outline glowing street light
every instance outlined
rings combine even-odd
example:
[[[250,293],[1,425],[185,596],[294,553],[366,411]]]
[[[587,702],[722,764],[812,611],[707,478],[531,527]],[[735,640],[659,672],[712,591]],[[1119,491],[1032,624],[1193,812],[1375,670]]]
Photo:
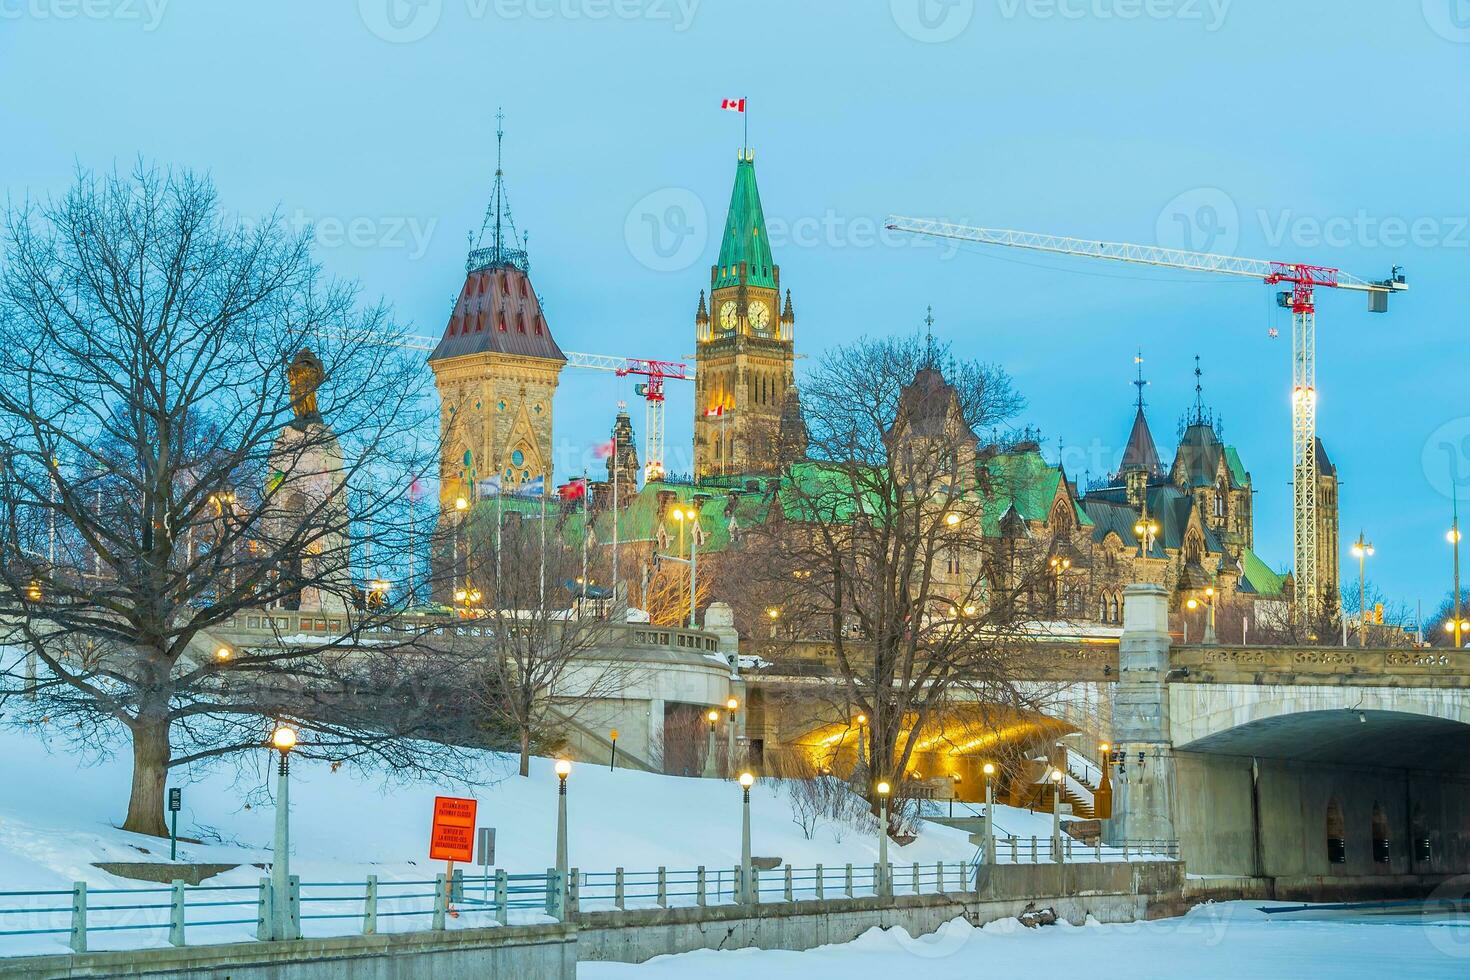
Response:
[[[297,920],[289,914],[290,877],[289,866],[289,754],[296,745],[298,739],[296,731],[288,725],[280,724],[272,731],[269,745],[279,753],[271,880],[270,939],[285,940],[298,938],[294,925]]]
[[[1458,528],[1457,498],[1451,528],[1447,534],[1447,539],[1453,546],[1453,616],[1451,630],[1454,636],[1454,647],[1459,650],[1463,644],[1463,636],[1470,626],[1466,626],[1461,614],[1461,595],[1459,554],[1462,535]]]
[[[875,883],[875,892],[882,897],[892,897],[892,886],[888,858],[888,803],[891,787],[887,781],[879,781],[875,787],[880,803],[880,819],[878,828],[879,842],[879,872],[878,879]]]
[[[215,652],[215,658],[219,661],[228,661],[233,655],[231,648],[225,645],[220,645]]]
[[[750,790],[755,778],[751,772],[745,771],[739,775],[738,782],[742,789],[743,802],[742,819],[742,857],[740,887],[737,898],[741,904],[752,904],[755,894],[752,884],[753,874],[751,853],[750,806]]]
[[[1366,648],[1366,628],[1367,622],[1365,576],[1365,566],[1366,558],[1374,554],[1374,546],[1366,540],[1361,529],[1359,537],[1352,545],[1352,554],[1359,560],[1360,580],[1359,626],[1359,641],[1360,648]]]
[[[1150,557],[1154,541],[1160,530],[1158,522],[1145,516],[1134,525],[1134,534],[1141,539],[1142,557]]]
[[[556,868],[561,878],[563,890],[567,887],[566,877],[568,870],[567,817],[567,778],[571,770],[571,762],[563,758],[555,761],[554,770],[558,778],[558,819],[556,845]]]
[[[716,769],[716,728],[719,718],[719,710],[711,708],[707,713],[706,717],[709,725],[706,757],[703,774],[703,778],[715,778],[717,774]]]

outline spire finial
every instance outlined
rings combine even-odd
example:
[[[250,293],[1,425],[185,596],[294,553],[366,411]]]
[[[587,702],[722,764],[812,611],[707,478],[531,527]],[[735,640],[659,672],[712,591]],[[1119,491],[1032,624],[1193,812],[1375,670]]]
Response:
[[[1202,396],[1202,377],[1201,360],[1199,355],[1194,356],[1195,365],[1193,373],[1195,378],[1195,400],[1192,424],[1205,424],[1205,414]]]
[[[1136,367],[1136,379],[1133,383],[1137,389],[1137,407],[1140,414],[1143,410],[1145,405],[1144,396],[1144,389],[1149,383],[1143,379],[1142,366],[1144,360],[1140,348],[1134,359]]]
[[[926,316],[923,321],[926,326],[925,361],[926,367],[934,368],[934,346],[932,328],[935,321],[931,304],[926,309]]]
[[[479,234],[472,242],[469,269],[505,264],[512,264],[526,271],[528,267],[525,237],[517,232],[505,188],[503,164],[504,109],[496,109],[496,165],[492,195],[485,214]],[[490,240],[486,247],[487,236]]]

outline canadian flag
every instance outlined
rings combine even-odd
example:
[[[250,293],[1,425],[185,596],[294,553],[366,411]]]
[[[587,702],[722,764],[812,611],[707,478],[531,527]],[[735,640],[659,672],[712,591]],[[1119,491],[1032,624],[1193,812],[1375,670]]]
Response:
[[[746,99],[742,98],[737,100],[731,99],[722,99],[721,106],[722,110],[744,113],[746,106]]]

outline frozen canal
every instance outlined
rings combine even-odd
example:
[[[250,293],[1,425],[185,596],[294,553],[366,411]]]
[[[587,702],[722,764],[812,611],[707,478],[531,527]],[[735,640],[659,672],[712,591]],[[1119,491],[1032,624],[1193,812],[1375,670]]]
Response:
[[[1253,978],[1470,978],[1470,915],[1449,913],[1424,915],[1415,909],[1383,914],[1313,912],[1310,916],[1268,916],[1257,910],[1258,903],[1226,903],[1200,907],[1184,917],[1123,925],[1056,926],[1030,930],[1009,919],[977,929],[958,919],[930,936],[913,939],[901,930],[871,931],[853,942],[802,952],[768,951],[699,952],[658,958],[639,965],[584,963],[578,968],[580,980],[634,980],[756,978],[763,980],[812,980],[834,976],[846,980],[970,980],[982,976],[1085,977],[1094,980],[1186,977],[1190,980],[1249,980]]]

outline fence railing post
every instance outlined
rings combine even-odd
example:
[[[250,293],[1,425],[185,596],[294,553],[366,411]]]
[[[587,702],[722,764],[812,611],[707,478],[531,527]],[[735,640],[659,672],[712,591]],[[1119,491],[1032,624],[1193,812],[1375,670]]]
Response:
[[[186,946],[185,929],[186,897],[185,889],[186,884],[182,879],[175,879],[171,883],[170,924],[169,933],[169,941],[172,946]]]
[[[854,894],[853,871],[853,866],[850,862],[845,865],[845,894],[847,898],[852,898]]]
[[[1122,857],[1124,862],[1129,861],[1129,851],[1128,840],[1125,838],[1122,842]]]
[[[75,882],[73,886],[71,924],[69,945],[73,952],[82,953],[87,952],[87,886],[85,882]]]
[[[755,905],[760,903],[760,869],[752,864],[751,871],[751,879],[749,892],[750,898],[750,904]]]
[[[508,873],[502,869],[497,869],[495,875],[495,912],[497,921],[502,925],[508,924],[509,903],[508,886]]]
[[[824,897],[824,868],[822,864],[818,863],[815,868],[815,898],[821,901]]]
[[[625,870],[622,866],[615,869],[614,892],[614,905],[616,909],[622,910],[626,908],[625,889]]]
[[[1065,856],[1067,861],[1072,861],[1073,857],[1073,838],[1069,837],[1065,840]]]
[[[1009,843],[1011,863],[1014,864],[1018,863],[1018,838],[1014,835],[1008,838]]]
[[[377,925],[378,876],[374,875],[368,875],[366,883],[364,902],[363,935],[371,935],[376,933]]]
[[[453,869],[450,881],[450,903],[464,903],[464,871],[460,868]]]
[[[745,886],[743,879],[743,870],[740,865],[735,865],[732,874],[732,900],[738,904],[743,904],[747,902]]]
[[[696,876],[696,905],[702,907],[707,905],[707,878],[705,866],[700,865],[697,869]]]
[[[945,894],[945,879],[944,862],[941,860],[936,863],[936,894]]]
[[[431,928],[435,931],[445,931],[449,891],[448,879],[444,873],[436,874],[434,892],[434,899]]]
[[[792,865],[788,863],[784,867],[784,901],[789,903],[794,901],[793,886],[793,872]]]
[[[292,874],[288,879],[288,906],[286,919],[289,939],[296,940],[301,938],[300,877]]]
[[[1102,860],[1102,846],[1100,841],[1094,845],[1095,857],[1096,861],[1100,863]]]
[[[568,917],[576,916],[580,911],[580,873],[578,868],[573,867],[568,870],[566,909]]]
[[[1031,838],[1031,861],[1033,864],[1038,863],[1038,839],[1034,834]]]
[[[546,913],[558,921],[565,921],[565,881],[561,872],[555,868],[548,868],[546,876]]]
[[[257,928],[256,933],[258,941],[267,941],[271,939],[272,905],[272,894],[271,879],[267,876],[263,876],[260,880],[257,902]]]
[[[660,866],[657,868],[656,891],[656,904],[660,907],[667,907],[668,903],[667,896],[667,871],[665,866]]]
[[[912,862],[912,893],[916,895],[920,893],[921,883],[921,879],[920,866],[918,862]]]
[[[882,873],[884,870],[879,863],[874,863],[872,867],[873,895],[876,896],[883,894],[882,882],[883,883]]]

